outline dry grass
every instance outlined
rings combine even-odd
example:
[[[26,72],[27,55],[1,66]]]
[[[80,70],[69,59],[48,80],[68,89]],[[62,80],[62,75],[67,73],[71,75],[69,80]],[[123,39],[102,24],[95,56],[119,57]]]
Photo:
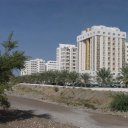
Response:
[[[86,90],[81,88],[77,89],[73,88],[67,88],[49,87],[31,86],[23,86],[18,85],[13,88],[14,92],[12,93],[19,95],[25,95],[33,97],[42,99],[43,100],[50,100],[48,101],[63,103],[69,105],[76,106],[80,106],[95,109],[100,109],[107,110],[110,103],[112,99],[112,95],[116,93],[114,92],[106,91],[93,91],[89,89]]]

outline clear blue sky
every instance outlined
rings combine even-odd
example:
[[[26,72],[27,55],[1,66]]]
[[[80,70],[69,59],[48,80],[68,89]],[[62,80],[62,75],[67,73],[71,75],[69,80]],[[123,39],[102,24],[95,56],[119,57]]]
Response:
[[[4,41],[9,32],[14,31],[14,37],[19,43],[19,49],[25,51],[26,55],[30,56],[34,58],[42,58],[46,60],[55,60],[56,54],[56,48],[59,43],[67,43],[76,44],[76,36],[80,34],[82,30],[93,25],[104,25],[108,26],[119,27],[123,31],[128,31],[128,0],[0,0],[0,42]]]

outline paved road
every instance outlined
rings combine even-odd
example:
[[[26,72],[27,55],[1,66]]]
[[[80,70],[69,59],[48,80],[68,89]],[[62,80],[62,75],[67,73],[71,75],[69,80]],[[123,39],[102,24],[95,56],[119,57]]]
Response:
[[[67,107],[56,104],[43,102],[42,101],[38,101],[34,99],[29,99],[21,97],[11,96],[9,98],[10,103],[11,101],[12,106],[16,107],[21,110],[34,110],[34,113],[38,115],[41,114],[45,114],[50,115],[51,119],[59,122],[72,124],[75,126],[77,126],[83,128],[128,128],[128,119],[120,117],[110,115],[94,113],[92,112],[88,112],[85,110],[80,110],[74,109]]]

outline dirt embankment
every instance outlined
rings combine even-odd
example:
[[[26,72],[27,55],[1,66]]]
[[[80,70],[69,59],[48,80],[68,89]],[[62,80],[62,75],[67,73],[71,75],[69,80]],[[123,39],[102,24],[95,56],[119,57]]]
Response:
[[[109,105],[112,99],[112,95],[113,95],[117,92],[105,91],[93,91],[89,89],[85,90],[85,89],[78,88],[80,89],[70,88],[65,88],[51,87],[33,86],[18,85],[14,87],[13,88],[13,92],[11,92],[11,94],[16,95],[20,95],[28,97],[33,98],[39,99],[45,101],[50,101],[60,103],[77,107],[78,106],[85,107],[93,109],[99,109],[103,111],[108,111],[109,109]]]
[[[123,113],[110,113],[109,108],[109,103],[110,103],[112,99],[112,95],[116,94],[114,93],[116,92],[104,91],[96,91],[80,89],[70,88],[47,87],[33,86],[18,86],[20,85],[13,87],[13,91],[12,92],[8,92],[9,95],[12,95],[12,97],[19,96],[20,100],[16,100],[17,98],[16,98],[10,101],[17,106],[19,103],[19,108],[22,107],[29,107],[29,111],[32,105],[33,105],[35,111],[35,107],[42,110],[47,105],[45,104],[50,104],[43,113],[48,109],[48,112],[55,116],[55,115],[60,119],[68,121],[72,122],[77,126],[75,122],[80,123],[80,126],[87,128],[95,128],[104,127],[113,126],[113,128],[122,127],[127,127],[127,118],[121,118],[117,116],[113,116],[104,114],[101,114],[101,112],[109,113],[110,114],[120,115]],[[84,107],[96,109],[93,111],[89,109],[75,109],[75,116],[72,111],[67,113],[65,117],[62,113],[62,108],[58,109],[58,107],[63,105],[58,105],[58,103],[62,103],[64,105],[74,106],[79,108]],[[66,125],[59,123],[52,122],[52,123],[51,127],[49,125],[50,121],[49,119],[45,121],[47,126],[42,126],[42,128],[53,128],[53,127],[58,128],[74,128],[76,127],[70,125]],[[32,122],[29,124],[33,124],[34,120],[39,120],[39,117],[34,117],[32,118]],[[49,102],[56,102],[55,104],[47,103]],[[68,108],[72,110],[73,110],[72,107],[66,107]],[[55,108],[57,108],[57,109],[54,109],[54,105],[58,106]],[[24,121],[31,121],[31,120],[27,119]],[[25,126],[27,123],[22,122]],[[36,103],[38,100],[39,104]],[[58,113],[55,114],[56,110]],[[17,123],[18,119],[14,124]],[[39,99],[37,100],[33,101],[35,99]],[[47,102],[42,102],[42,101],[46,101]],[[25,128],[23,127],[18,127],[21,128]],[[21,102],[23,99],[23,103]],[[42,108],[41,104],[43,104]],[[119,123],[117,126],[117,122]],[[6,128],[10,128],[12,127],[8,127]],[[24,105],[26,106],[21,106]],[[41,127],[36,127],[39,128]]]

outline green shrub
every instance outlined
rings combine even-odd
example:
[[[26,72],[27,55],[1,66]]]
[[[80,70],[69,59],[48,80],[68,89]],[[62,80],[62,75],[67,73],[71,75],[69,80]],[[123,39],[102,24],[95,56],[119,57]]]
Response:
[[[10,106],[10,104],[7,97],[5,96],[7,95],[0,95],[0,106],[5,110],[9,108]]]
[[[58,87],[54,87],[54,91],[57,92],[59,91],[59,88]]]
[[[120,93],[118,95],[117,93],[114,97],[113,95],[113,99],[110,105],[111,110],[115,111],[119,111],[124,112],[128,111],[128,94]]]
[[[95,110],[97,108],[92,104],[87,102],[87,104],[85,101],[84,106],[85,107],[90,108]]]

